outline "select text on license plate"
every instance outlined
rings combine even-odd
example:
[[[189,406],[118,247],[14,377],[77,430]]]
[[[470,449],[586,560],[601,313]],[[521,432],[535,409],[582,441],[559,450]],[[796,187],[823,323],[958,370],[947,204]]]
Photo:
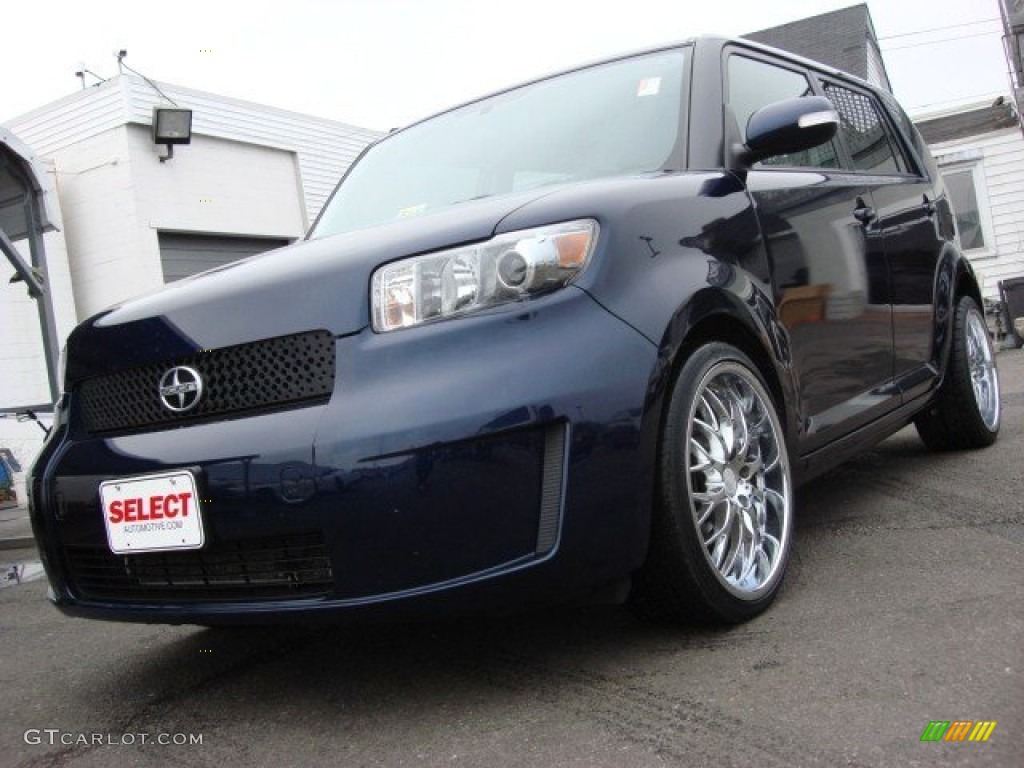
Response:
[[[119,554],[180,549],[198,549],[204,545],[204,533],[195,479],[190,471],[179,471],[104,482],[100,484],[100,495],[109,545],[112,552]]]

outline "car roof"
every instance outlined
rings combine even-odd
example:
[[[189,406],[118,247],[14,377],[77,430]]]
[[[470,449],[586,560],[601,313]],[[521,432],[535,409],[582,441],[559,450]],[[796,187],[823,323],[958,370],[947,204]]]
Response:
[[[743,48],[781,58],[806,68],[831,76],[848,80],[866,88],[875,89],[874,85],[853,74],[791,52],[741,37],[733,37],[715,34],[702,34],[654,46],[625,52],[584,62],[567,68],[557,70],[486,93],[423,117],[408,124],[391,130],[388,135],[398,133],[431,119],[479,102],[543,81],[590,68],[641,56],[692,46],[703,48],[710,47],[724,48],[730,46]]]
[[[742,37],[724,37],[712,35],[705,35],[692,38],[692,42],[704,41],[724,47],[728,45],[743,47],[782,58],[806,68],[815,70],[821,73],[850,81],[867,88],[876,89],[875,85],[858,76],[830,65],[803,56],[792,52]]]

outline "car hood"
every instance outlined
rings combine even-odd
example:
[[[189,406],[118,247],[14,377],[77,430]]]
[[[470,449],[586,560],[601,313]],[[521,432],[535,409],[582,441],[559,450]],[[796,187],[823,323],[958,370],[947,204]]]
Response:
[[[295,244],[178,281],[154,293],[127,301],[85,320],[69,337],[67,352],[67,380],[71,382],[123,368],[159,362],[209,349],[319,329],[327,330],[338,336],[356,333],[369,324],[369,283],[373,270],[384,262],[491,237],[501,220],[519,208],[553,191],[549,189],[466,202],[429,216]]]

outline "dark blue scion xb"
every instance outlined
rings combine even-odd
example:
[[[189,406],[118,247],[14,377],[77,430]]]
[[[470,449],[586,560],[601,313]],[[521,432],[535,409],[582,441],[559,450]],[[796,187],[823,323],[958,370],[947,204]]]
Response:
[[[1000,422],[999,385],[975,276],[960,250],[947,194],[926,145],[890,94],[832,69],[742,40],[701,39],[587,66],[480,99],[395,132],[366,150],[339,185],[304,242],[180,282],[101,313],[81,324],[68,339],[56,425],[30,476],[32,519],[57,607],[71,615],[111,620],[207,624],[400,618],[578,600],[629,600],[646,615],[663,620],[743,621],[766,609],[779,589],[792,547],[795,486],[914,421],[926,445],[938,449],[980,448],[995,441]]]

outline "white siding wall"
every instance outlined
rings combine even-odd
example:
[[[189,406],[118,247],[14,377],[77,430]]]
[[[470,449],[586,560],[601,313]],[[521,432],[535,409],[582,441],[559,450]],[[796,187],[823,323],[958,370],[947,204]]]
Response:
[[[998,281],[1009,278],[1024,276],[1024,139],[1020,130],[1013,129],[932,145],[930,149],[940,163],[946,158],[954,157],[963,150],[976,150],[982,152],[982,166],[986,184],[988,203],[995,243],[994,255],[971,259],[986,297],[998,298]]]
[[[49,157],[59,150],[124,124],[126,107],[125,94],[117,80],[112,80],[95,87],[83,90],[34,110],[9,122],[6,127],[32,148],[38,156]]]

